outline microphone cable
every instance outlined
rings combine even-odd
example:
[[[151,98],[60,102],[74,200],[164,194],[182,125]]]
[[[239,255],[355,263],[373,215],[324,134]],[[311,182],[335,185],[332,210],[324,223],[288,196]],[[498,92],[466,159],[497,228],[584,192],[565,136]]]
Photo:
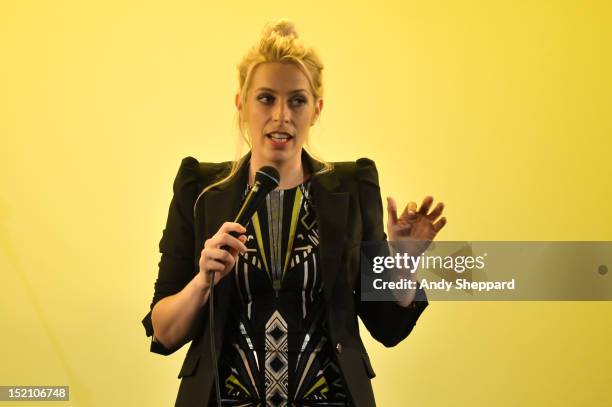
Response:
[[[217,363],[216,350],[215,338],[214,329],[214,301],[215,271],[211,271],[211,284],[209,292],[209,300],[208,298],[209,306],[210,342],[211,356],[213,364],[214,378],[216,389],[216,400],[217,407],[221,407],[221,395],[220,388],[219,375]]]

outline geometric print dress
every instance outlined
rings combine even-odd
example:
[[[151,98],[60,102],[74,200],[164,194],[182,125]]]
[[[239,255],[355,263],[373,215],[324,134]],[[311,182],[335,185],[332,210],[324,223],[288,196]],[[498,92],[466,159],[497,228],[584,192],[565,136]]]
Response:
[[[234,270],[228,277],[232,279],[232,296],[225,337],[218,365],[223,406],[275,407],[306,406],[350,406],[345,386],[328,337],[322,275],[320,270],[318,225],[309,194],[310,181],[290,189],[272,191],[254,215],[247,228],[247,253],[239,254]],[[216,405],[214,388],[211,394],[210,406]]]

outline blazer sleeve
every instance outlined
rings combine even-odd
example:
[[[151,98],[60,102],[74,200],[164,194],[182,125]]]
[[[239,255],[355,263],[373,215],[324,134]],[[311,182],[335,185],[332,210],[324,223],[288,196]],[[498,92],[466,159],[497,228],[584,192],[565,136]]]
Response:
[[[167,220],[159,245],[161,256],[158,266],[158,274],[154,286],[154,293],[149,312],[145,316],[142,321],[147,337],[154,335],[151,317],[152,310],[155,304],[163,298],[177,293],[184,288],[197,272],[194,256],[195,240],[193,207],[195,200],[199,193],[199,161],[192,157],[187,157],[182,160],[173,184],[173,195],[169,208]],[[151,341],[150,351],[159,354],[168,355],[179,349],[182,345],[174,349],[166,348],[153,337]]]
[[[409,335],[421,314],[428,305],[427,298],[423,289],[417,289],[415,300],[409,306],[403,307],[394,301],[361,301],[360,278],[357,282],[355,293],[356,308],[361,319],[373,338],[388,347],[395,346]],[[362,158],[356,161],[356,176],[358,184],[360,206],[361,208],[363,241],[386,241],[387,237],[383,228],[383,210],[376,166],[372,159]]]

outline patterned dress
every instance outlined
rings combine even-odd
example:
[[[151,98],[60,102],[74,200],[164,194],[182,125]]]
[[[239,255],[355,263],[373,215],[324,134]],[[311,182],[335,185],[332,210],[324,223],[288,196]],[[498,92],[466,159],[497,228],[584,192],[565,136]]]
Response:
[[[222,406],[349,406],[345,386],[327,335],[326,312],[321,271],[319,265],[319,236],[315,213],[309,198],[309,181],[292,189],[272,191],[253,217],[247,229],[247,252],[240,255],[231,276],[234,289],[230,314],[219,364]],[[209,405],[216,405],[214,387]]]

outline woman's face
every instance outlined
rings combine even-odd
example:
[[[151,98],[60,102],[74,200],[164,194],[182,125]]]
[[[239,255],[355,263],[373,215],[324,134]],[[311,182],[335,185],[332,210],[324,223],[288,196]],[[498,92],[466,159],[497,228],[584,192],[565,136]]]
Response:
[[[246,97],[246,106],[241,106],[240,95],[236,95],[236,106],[242,113],[251,137],[252,149],[252,156],[262,163],[282,164],[294,160],[299,160],[301,156],[301,149],[307,137],[310,128],[320,113],[322,106],[322,100],[315,102],[307,77],[296,65],[289,63],[266,62],[261,64],[254,68]]]

